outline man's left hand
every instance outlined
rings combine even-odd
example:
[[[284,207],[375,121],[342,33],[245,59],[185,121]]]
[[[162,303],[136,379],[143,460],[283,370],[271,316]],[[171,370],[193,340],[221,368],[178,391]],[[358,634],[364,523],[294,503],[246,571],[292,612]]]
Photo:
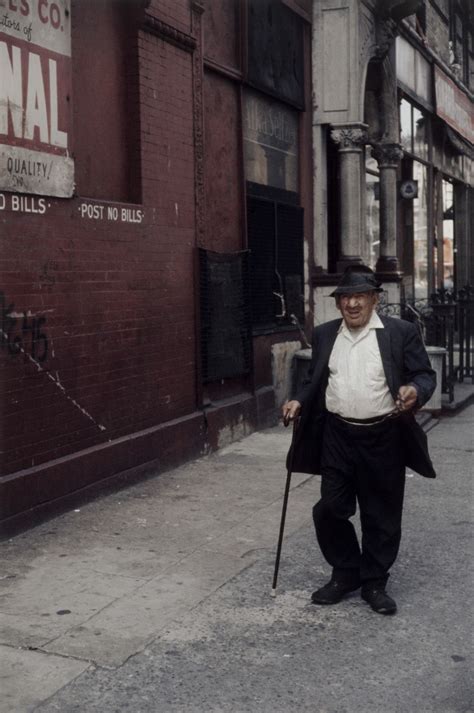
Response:
[[[400,387],[397,397],[396,402],[396,407],[399,412],[406,412],[412,410],[415,406],[417,402],[417,396],[418,396],[416,388],[412,385],[405,385]]]

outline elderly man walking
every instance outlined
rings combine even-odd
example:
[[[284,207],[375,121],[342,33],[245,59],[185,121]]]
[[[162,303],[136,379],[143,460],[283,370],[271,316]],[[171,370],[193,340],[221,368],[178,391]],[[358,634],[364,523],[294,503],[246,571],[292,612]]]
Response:
[[[378,614],[396,613],[396,602],[386,593],[386,583],[399,549],[406,466],[427,477],[436,477],[428,452],[426,436],[414,417],[414,411],[428,401],[436,386],[436,377],[416,326],[400,319],[378,316],[375,310],[381,288],[371,269],[360,264],[347,269],[333,294],[342,317],[313,329],[311,365],[308,378],[294,399],[283,404],[284,422],[299,418],[290,457],[294,471],[321,474],[321,498],[312,510],[318,543],[325,558],[332,567],[331,581],[312,594],[312,603],[321,605],[338,603],[347,594],[361,587],[361,596]],[[360,545],[351,518],[355,514],[358,502],[362,535]]]

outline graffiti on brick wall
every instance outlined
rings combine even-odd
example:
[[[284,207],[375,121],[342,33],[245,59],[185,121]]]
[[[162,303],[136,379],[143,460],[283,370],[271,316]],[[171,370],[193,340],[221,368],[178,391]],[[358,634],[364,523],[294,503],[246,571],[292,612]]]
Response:
[[[0,348],[13,357],[19,354],[23,354],[25,361],[33,364],[37,371],[45,375],[71,404],[77,409],[101,431],[105,431],[106,427],[97,421],[86,409],[67,393],[66,389],[60,380],[58,371],[55,376],[42,364],[48,358],[48,338],[45,332],[46,317],[32,315],[30,311],[16,312],[13,303],[8,304],[4,293],[0,290]]]
[[[13,303],[8,304],[4,293],[0,290],[0,347],[12,356],[22,354],[27,358],[31,357],[36,362],[44,362],[48,355],[48,339],[45,331],[46,317],[33,315],[28,311],[17,312]]]

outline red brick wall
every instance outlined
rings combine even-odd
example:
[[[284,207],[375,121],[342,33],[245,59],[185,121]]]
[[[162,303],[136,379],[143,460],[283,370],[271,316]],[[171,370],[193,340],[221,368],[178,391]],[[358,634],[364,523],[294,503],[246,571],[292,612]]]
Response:
[[[138,47],[140,69],[141,145],[127,145],[127,94],[125,87],[124,25],[115,3],[80,3],[74,8],[73,47],[75,128],[74,147],[78,196],[71,200],[24,198],[38,213],[11,211],[11,194],[4,194],[7,205],[0,213],[2,244],[0,263],[6,313],[14,313],[10,347],[4,344],[0,355],[4,391],[0,425],[3,474],[12,473],[193,412],[196,404],[194,269],[194,224],[195,216],[192,90],[192,54],[153,36],[140,32]],[[104,202],[126,200],[130,194],[130,154],[141,150],[143,205]],[[184,29],[189,30],[189,3],[163,3]],[[49,347],[46,360],[34,363],[30,330],[34,324],[37,332],[36,356],[44,356],[44,334]],[[119,220],[107,219],[107,208],[117,208]],[[122,210],[128,210],[129,222],[121,222]],[[23,313],[29,315],[22,333]],[[82,214],[86,203],[91,214]]]
[[[189,33],[191,30],[191,0],[151,0],[146,11],[151,15],[157,17],[162,21],[182,32]]]
[[[124,81],[127,69],[128,51],[133,35],[127,26],[130,17],[124,6],[104,0],[97,0],[93,3],[75,2],[72,8],[73,105],[74,123],[73,141],[76,160],[75,180],[78,194],[94,198],[122,201],[130,200],[130,155],[134,148],[131,144],[127,118],[131,109],[138,120],[136,105],[130,107],[131,99],[128,94],[129,82]]]
[[[198,13],[192,14],[190,0],[153,0],[145,12],[153,21],[148,31],[135,29],[132,15],[122,16],[121,3],[75,1],[73,5],[73,145],[76,173],[76,195],[69,200],[0,193],[0,290],[4,295],[0,347],[0,459],[0,519],[16,517],[23,510],[43,506],[97,481],[152,461],[155,469],[178,463],[219,442],[219,431],[229,419],[244,419],[253,427],[264,422],[272,407],[271,388],[253,394],[253,376],[207,387],[214,406],[202,412],[196,321],[197,314],[195,256],[198,216],[204,216],[204,246],[221,251],[240,250],[245,244],[245,211],[240,138],[239,77],[206,70],[200,87],[200,41]],[[236,3],[209,1],[203,20],[209,58],[238,71],[239,50]],[[263,338],[255,350],[257,387],[271,384],[269,340]],[[200,153],[201,118],[205,144],[204,154]],[[225,409],[215,402],[232,396]]]
[[[239,3],[234,0],[206,0],[206,10],[203,16],[204,40],[204,51],[205,57],[224,66],[235,69],[240,69],[240,35],[239,28],[240,14]]]
[[[242,172],[239,85],[213,72],[206,72],[204,77],[205,137],[206,234],[206,245],[208,249],[225,252],[242,250],[244,244],[242,232],[243,192],[243,177]]]

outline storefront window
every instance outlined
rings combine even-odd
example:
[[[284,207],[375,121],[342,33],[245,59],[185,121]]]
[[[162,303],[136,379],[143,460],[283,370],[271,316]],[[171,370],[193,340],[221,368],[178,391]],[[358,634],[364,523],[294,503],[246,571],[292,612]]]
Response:
[[[413,114],[414,142],[413,153],[417,156],[425,160],[428,160],[428,120],[426,115],[421,111],[415,107],[413,107]]]
[[[442,184],[443,208],[443,219],[442,223],[443,227],[443,287],[446,289],[452,289],[454,286],[454,206],[453,191],[453,184],[443,179]]]
[[[403,150],[411,153],[413,152],[412,139],[412,105],[403,98],[400,105],[400,140]]]
[[[435,165],[440,171],[460,180],[467,179],[465,174],[466,166],[464,165],[467,157],[462,155],[459,150],[454,147],[445,128],[442,127],[437,130],[433,147],[433,160]]]
[[[436,113],[427,111],[429,104],[421,97],[415,104],[405,77],[401,86],[400,117],[400,142],[405,153],[401,174],[402,180],[412,179],[417,182],[417,198],[399,202],[400,218],[399,230],[400,234],[399,253],[404,274],[403,283],[406,299],[427,299],[432,291],[439,288],[452,289],[469,281],[470,259],[472,251],[472,222],[466,185],[472,180],[472,164],[469,158],[469,114],[466,108],[466,98],[460,89],[455,87],[439,68],[435,67],[434,72],[437,100]]]
[[[378,164],[371,154],[371,147],[367,145],[366,150],[366,224],[364,254],[364,259],[369,266],[374,270],[379,256],[380,238],[379,218],[380,212],[379,187],[379,181]]]
[[[428,297],[428,214],[427,197],[428,193],[427,176],[427,167],[420,163],[414,160],[413,165],[413,177],[418,183],[418,196],[413,201],[413,219],[414,239],[413,243],[414,271],[414,293],[415,299],[422,299]]]
[[[249,267],[252,302],[251,318],[253,328],[257,330],[273,330],[290,324],[294,314],[299,321],[304,321],[304,211],[299,205],[298,182],[299,167],[298,160],[298,128],[299,116],[297,111],[283,103],[251,90],[247,90],[244,95],[243,139],[245,172],[247,192],[247,239],[250,252]]]
[[[436,168],[442,173],[453,179],[468,183],[471,181],[470,175],[469,142],[467,142],[455,131],[441,121],[436,121],[432,123],[433,146],[433,162]]]
[[[429,157],[428,153],[429,139],[429,118],[427,113],[416,107],[403,98],[400,105],[400,140],[403,150],[407,152],[415,155],[421,159],[427,161]]]
[[[464,156],[463,165],[463,176],[466,183],[474,187],[474,161],[470,158],[468,156]]]

